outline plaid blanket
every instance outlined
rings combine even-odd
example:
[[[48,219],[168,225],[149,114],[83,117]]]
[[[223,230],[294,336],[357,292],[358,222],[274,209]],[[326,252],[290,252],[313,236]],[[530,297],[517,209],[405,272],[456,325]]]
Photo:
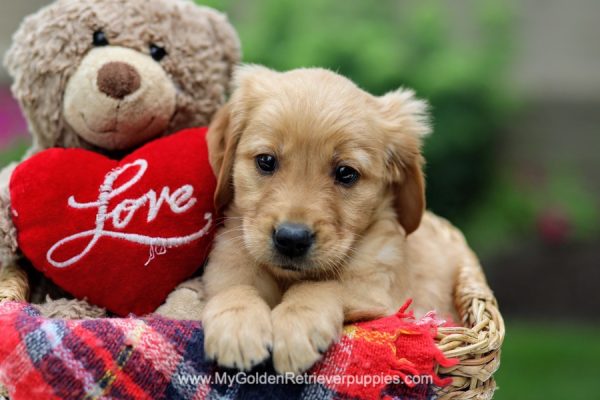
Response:
[[[203,352],[203,332],[198,322],[169,320],[157,316],[83,320],[52,320],[41,317],[36,309],[26,303],[0,303],[0,382],[7,387],[12,399],[98,399],[102,398],[125,399],[253,399],[435,399],[436,387],[450,383],[434,374],[437,363],[448,367],[457,361],[445,359],[434,343],[433,337],[440,322],[430,316],[417,321],[406,311],[408,303],[394,316],[346,327],[343,336],[307,374],[299,376],[276,375],[267,363],[248,373],[221,369],[205,359]]]

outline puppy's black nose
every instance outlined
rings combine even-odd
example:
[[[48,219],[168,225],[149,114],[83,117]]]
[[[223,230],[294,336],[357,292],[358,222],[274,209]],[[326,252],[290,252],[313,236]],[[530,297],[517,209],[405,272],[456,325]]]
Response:
[[[297,257],[305,255],[314,242],[314,233],[306,225],[291,223],[282,223],[273,231],[273,240],[276,250],[287,257]]]

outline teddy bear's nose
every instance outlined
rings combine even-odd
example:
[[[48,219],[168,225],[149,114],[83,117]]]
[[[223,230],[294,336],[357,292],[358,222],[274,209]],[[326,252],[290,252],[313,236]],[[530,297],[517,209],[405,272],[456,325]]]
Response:
[[[109,62],[102,66],[98,72],[97,77],[97,84],[100,91],[113,98],[120,100],[137,91],[141,84],[141,77],[135,68],[128,64],[123,62]]]

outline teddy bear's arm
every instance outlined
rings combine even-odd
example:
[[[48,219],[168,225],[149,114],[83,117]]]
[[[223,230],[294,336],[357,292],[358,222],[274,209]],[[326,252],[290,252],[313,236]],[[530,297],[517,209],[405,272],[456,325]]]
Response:
[[[182,283],[171,292],[163,305],[158,308],[155,313],[168,318],[184,320],[201,320],[205,303],[204,292],[204,286],[202,281],[202,277],[195,277]]]
[[[9,187],[10,177],[17,164],[15,161],[4,168],[0,171],[0,269],[8,265],[14,264],[17,259],[17,248],[18,250],[16,230],[11,218],[11,205]]]

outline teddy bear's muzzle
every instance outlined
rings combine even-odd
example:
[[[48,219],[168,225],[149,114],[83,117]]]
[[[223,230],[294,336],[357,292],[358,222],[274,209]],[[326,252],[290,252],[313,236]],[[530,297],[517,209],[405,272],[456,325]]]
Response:
[[[124,150],[133,148],[165,132],[175,111],[176,103],[176,91],[172,81],[160,64],[147,55],[132,49],[114,46],[93,48],[84,58],[66,86],[63,109],[64,119],[81,138],[92,144],[108,150]]]

